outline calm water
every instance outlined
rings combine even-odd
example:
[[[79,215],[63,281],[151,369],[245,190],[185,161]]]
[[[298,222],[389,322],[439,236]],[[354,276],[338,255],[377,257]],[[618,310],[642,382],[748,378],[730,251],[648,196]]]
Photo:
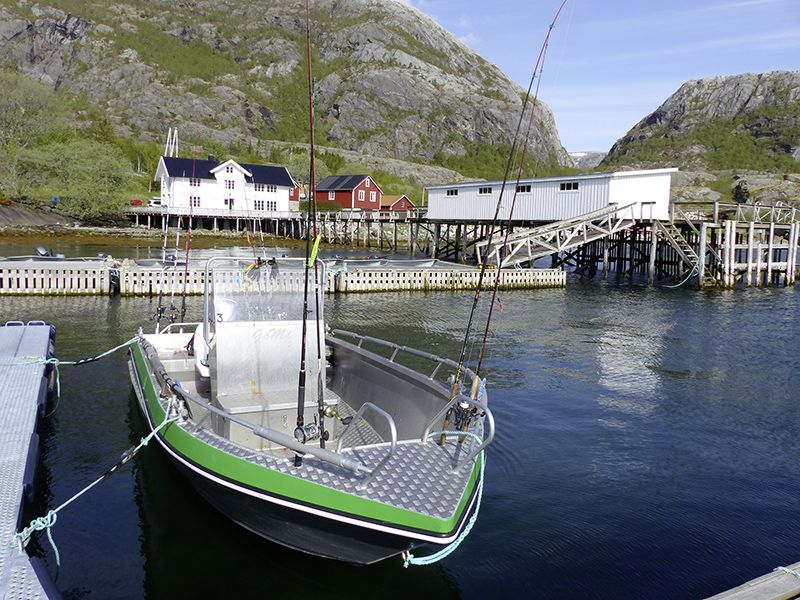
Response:
[[[54,534],[63,558],[58,584],[67,598],[296,597],[372,598],[377,597],[489,598],[510,595],[535,598],[695,598],[718,592],[800,558],[800,475],[795,466],[800,447],[799,369],[800,293],[792,289],[703,293],[573,281],[567,289],[503,293],[503,312],[497,312],[485,368],[499,434],[488,455],[484,503],[472,534],[455,554],[436,566],[403,569],[399,558],[371,567],[357,568],[304,556],[270,544],[232,524],[200,500],[154,448],[145,448],[136,461],[61,513]],[[59,504],[91,480],[145,433],[128,379],[123,353],[97,363],[63,369],[61,406],[43,427],[43,456],[40,473],[40,509]],[[455,357],[471,302],[469,294],[399,293],[328,298],[328,320],[336,325]],[[150,327],[154,305],[147,299],[70,298],[1,298],[0,319],[45,319],[57,325],[57,355],[64,359],[87,357],[129,339],[141,323]],[[55,574],[55,560],[44,537],[33,544]],[[190,309],[197,317],[201,300],[191,299]]]

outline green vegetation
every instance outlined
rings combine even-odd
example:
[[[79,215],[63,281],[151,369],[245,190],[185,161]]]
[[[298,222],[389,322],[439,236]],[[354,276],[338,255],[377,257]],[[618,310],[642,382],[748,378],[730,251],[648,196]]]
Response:
[[[466,143],[466,154],[446,156],[439,150],[434,157],[433,162],[459,172],[465,176],[484,179],[502,179],[506,172],[511,147],[505,144],[493,145],[485,143]],[[579,169],[559,166],[554,156],[546,164],[538,163],[528,154],[525,158],[522,177],[542,177],[581,173]],[[515,161],[515,166],[510,176],[516,177],[519,163]]]
[[[691,154],[690,149],[701,149],[700,160],[713,170],[746,169],[774,172],[797,172],[800,166],[786,151],[787,148],[800,146],[800,101],[788,106],[767,106],[730,119],[718,119],[703,126],[680,134],[667,136],[663,130],[644,140],[634,140],[625,147],[625,155],[619,154],[604,162],[604,166],[635,163],[666,165]]]
[[[407,195],[416,206],[420,206],[423,200],[423,188],[413,177],[403,177],[381,170],[373,170],[371,173],[372,177],[378,184],[386,195]]]
[[[116,138],[109,122],[104,116],[94,118],[89,114],[84,114],[85,129],[81,130],[70,124],[78,121],[74,102],[18,74],[0,72],[0,197],[24,201],[37,205],[46,203],[51,196],[62,197],[62,207],[70,216],[91,220],[117,215],[132,197],[145,195],[148,182],[134,176],[133,164],[137,156],[150,161],[153,152],[149,145]]]

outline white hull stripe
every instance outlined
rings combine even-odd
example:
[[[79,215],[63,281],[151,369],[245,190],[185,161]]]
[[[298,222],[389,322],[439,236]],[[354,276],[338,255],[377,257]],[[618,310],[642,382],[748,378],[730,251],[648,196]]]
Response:
[[[201,469],[176,452],[157,433],[155,437],[163,448],[174,458],[183,465],[205,478],[218,484],[238,492],[275,504],[347,524],[385,533],[441,545],[452,543],[459,535],[467,519],[462,518],[458,528],[451,536],[445,537],[431,536],[391,527],[322,510],[302,504],[298,504],[284,499],[261,493],[246,487],[236,485],[205,470]],[[144,414],[152,431],[153,424],[145,403],[140,401],[140,405],[144,404]],[[473,494],[464,516],[468,515],[472,509],[476,498],[476,494]]]

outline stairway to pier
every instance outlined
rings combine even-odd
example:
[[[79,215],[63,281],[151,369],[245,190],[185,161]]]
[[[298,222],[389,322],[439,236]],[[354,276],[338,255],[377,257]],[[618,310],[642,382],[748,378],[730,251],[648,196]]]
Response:
[[[493,242],[490,246],[487,240],[475,244],[479,264],[483,262],[497,264],[500,268],[511,266],[531,266],[539,258],[577,248],[588,243],[603,239],[632,226],[635,222],[633,211],[636,202],[622,206],[614,205],[572,218],[513,233],[506,239]]]

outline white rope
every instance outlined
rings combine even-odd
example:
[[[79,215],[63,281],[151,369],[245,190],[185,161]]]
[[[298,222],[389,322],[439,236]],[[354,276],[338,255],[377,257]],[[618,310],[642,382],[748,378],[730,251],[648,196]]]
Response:
[[[431,555],[420,557],[416,557],[409,551],[402,552],[403,564],[404,568],[408,568],[409,565],[421,566],[433,564],[445,558],[455,551],[469,534],[477,519],[481,504],[484,480],[485,466],[485,453],[481,451],[480,456],[481,464],[475,508],[471,518],[456,540],[441,550]],[[446,431],[442,432],[433,432],[429,434],[429,438],[440,435],[447,435],[470,436],[481,444],[482,440],[478,435],[471,432],[453,431]]]

